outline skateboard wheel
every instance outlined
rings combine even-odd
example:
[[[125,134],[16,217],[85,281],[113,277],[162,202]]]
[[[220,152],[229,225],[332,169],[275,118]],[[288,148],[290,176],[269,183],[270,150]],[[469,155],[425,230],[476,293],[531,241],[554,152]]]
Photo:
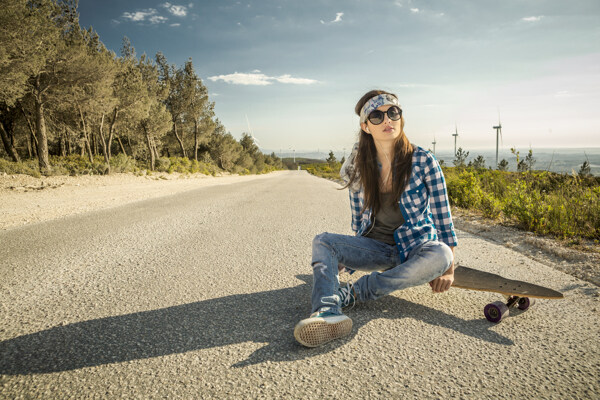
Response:
[[[518,309],[525,311],[535,304],[535,299],[532,299],[525,297],[521,298],[520,298],[518,302]]]
[[[484,310],[484,314],[487,320],[494,323],[499,323],[504,318],[509,315],[509,309],[506,304],[498,301],[498,302],[491,303],[485,306]]]

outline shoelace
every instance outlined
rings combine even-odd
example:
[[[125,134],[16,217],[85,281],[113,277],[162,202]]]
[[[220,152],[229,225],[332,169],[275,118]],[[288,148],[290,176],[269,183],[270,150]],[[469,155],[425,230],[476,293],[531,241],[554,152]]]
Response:
[[[339,289],[341,296],[341,305],[342,307],[346,307],[350,305],[351,302],[351,308],[353,308],[355,304],[356,300],[355,298],[353,286],[353,282],[349,281],[346,286],[347,287],[340,287]]]

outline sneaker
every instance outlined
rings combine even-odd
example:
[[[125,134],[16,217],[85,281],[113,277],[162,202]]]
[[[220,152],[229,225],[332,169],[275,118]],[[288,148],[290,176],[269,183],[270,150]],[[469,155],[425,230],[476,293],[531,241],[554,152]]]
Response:
[[[355,306],[356,300],[356,292],[354,288],[353,284],[350,280],[345,287],[339,287],[338,291],[338,295],[340,298],[340,306],[343,308],[351,307],[351,308]]]
[[[342,314],[335,314],[331,312],[314,312],[310,317],[299,322],[294,329],[294,336],[299,343],[308,347],[316,347],[324,344],[332,340],[346,336],[352,331],[352,320],[348,317]]]

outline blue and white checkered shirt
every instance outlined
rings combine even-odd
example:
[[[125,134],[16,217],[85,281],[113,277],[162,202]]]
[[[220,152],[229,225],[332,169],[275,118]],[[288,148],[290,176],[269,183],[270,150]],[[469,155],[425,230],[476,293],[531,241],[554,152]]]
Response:
[[[441,168],[432,153],[414,145],[414,151],[412,157],[412,172],[409,182],[400,198],[399,204],[405,223],[394,231],[394,237],[402,262],[404,262],[413,248],[427,241],[439,240],[452,248],[458,244],[452,219],[445,181]],[[349,188],[349,193],[352,216],[352,228],[357,236],[367,234],[372,224],[372,209],[367,209],[361,213],[364,203],[364,189],[356,183]],[[350,177],[350,169],[355,167],[354,162],[359,144],[355,144],[352,152],[342,167],[340,173],[341,178],[347,183]]]

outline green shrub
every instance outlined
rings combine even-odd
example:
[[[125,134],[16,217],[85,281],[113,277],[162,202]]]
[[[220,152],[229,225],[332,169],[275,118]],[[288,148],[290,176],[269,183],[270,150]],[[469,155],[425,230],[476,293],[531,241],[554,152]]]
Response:
[[[457,175],[454,174],[447,178],[447,183],[448,195],[452,204],[469,209],[478,207],[481,203],[483,195],[479,180],[475,174],[469,170],[464,170]]]
[[[107,173],[108,169],[102,156],[95,156],[91,162],[88,157],[77,155],[71,155],[63,157],[55,156],[50,156],[51,172],[52,175],[70,175],[74,176],[79,175],[103,175]]]
[[[190,160],[186,158],[176,157],[161,157],[156,160],[155,169],[158,172],[174,173],[175,172],[184,174],[191,173],[200,173],[206,175],[210,175],[214,176],[220,169],[213,164],[202,161]]]
[[[165,157],[159,157],[155,162],[155,171],[160,172],[167,172],[171,164],[171,162],[169,158]]]
[[[502,209],[503,207],[502,202],[495,198],[493,194],[487,192],[483,192],[481,199],[481,210],[484,216],[484,217],[495,220],[495,219],[499,219],[502,214]]]
[[[339,180],[340,178],[339,172],[342,164],[338,162],[333,164],[325,163],[305,164],[301,166],[302,169],[307,171],[312,174],[326,179],[335,180]]]
[[[507,217],[516,219],[524,228],[533,232],[542,233],[546,233],[547,229],[547,220],[550,207],[546,203],[546,196],[533,188],[531,184],[527,183],[525,180],[521,180],[510,186],[508,191],[509,195],[506,201],[504,209],[504,213]]]
[[[191,162],[188,158],[176,157],[169,157],[170,165],[167,170],[168,173],[178,172],[179,173],[190,173],[191,167],[192,166]]]
[[[118,155],[112,156],[110,160],[111,172],[114,173],[135,173],[140,169],[134,159],[120,152]]]
[[[1,158],[0,159],[0,173],[13,174],[24,174],[33,176],[38,178],[41,177],[39,170],[38,160],[25,160],[18,163]]]

